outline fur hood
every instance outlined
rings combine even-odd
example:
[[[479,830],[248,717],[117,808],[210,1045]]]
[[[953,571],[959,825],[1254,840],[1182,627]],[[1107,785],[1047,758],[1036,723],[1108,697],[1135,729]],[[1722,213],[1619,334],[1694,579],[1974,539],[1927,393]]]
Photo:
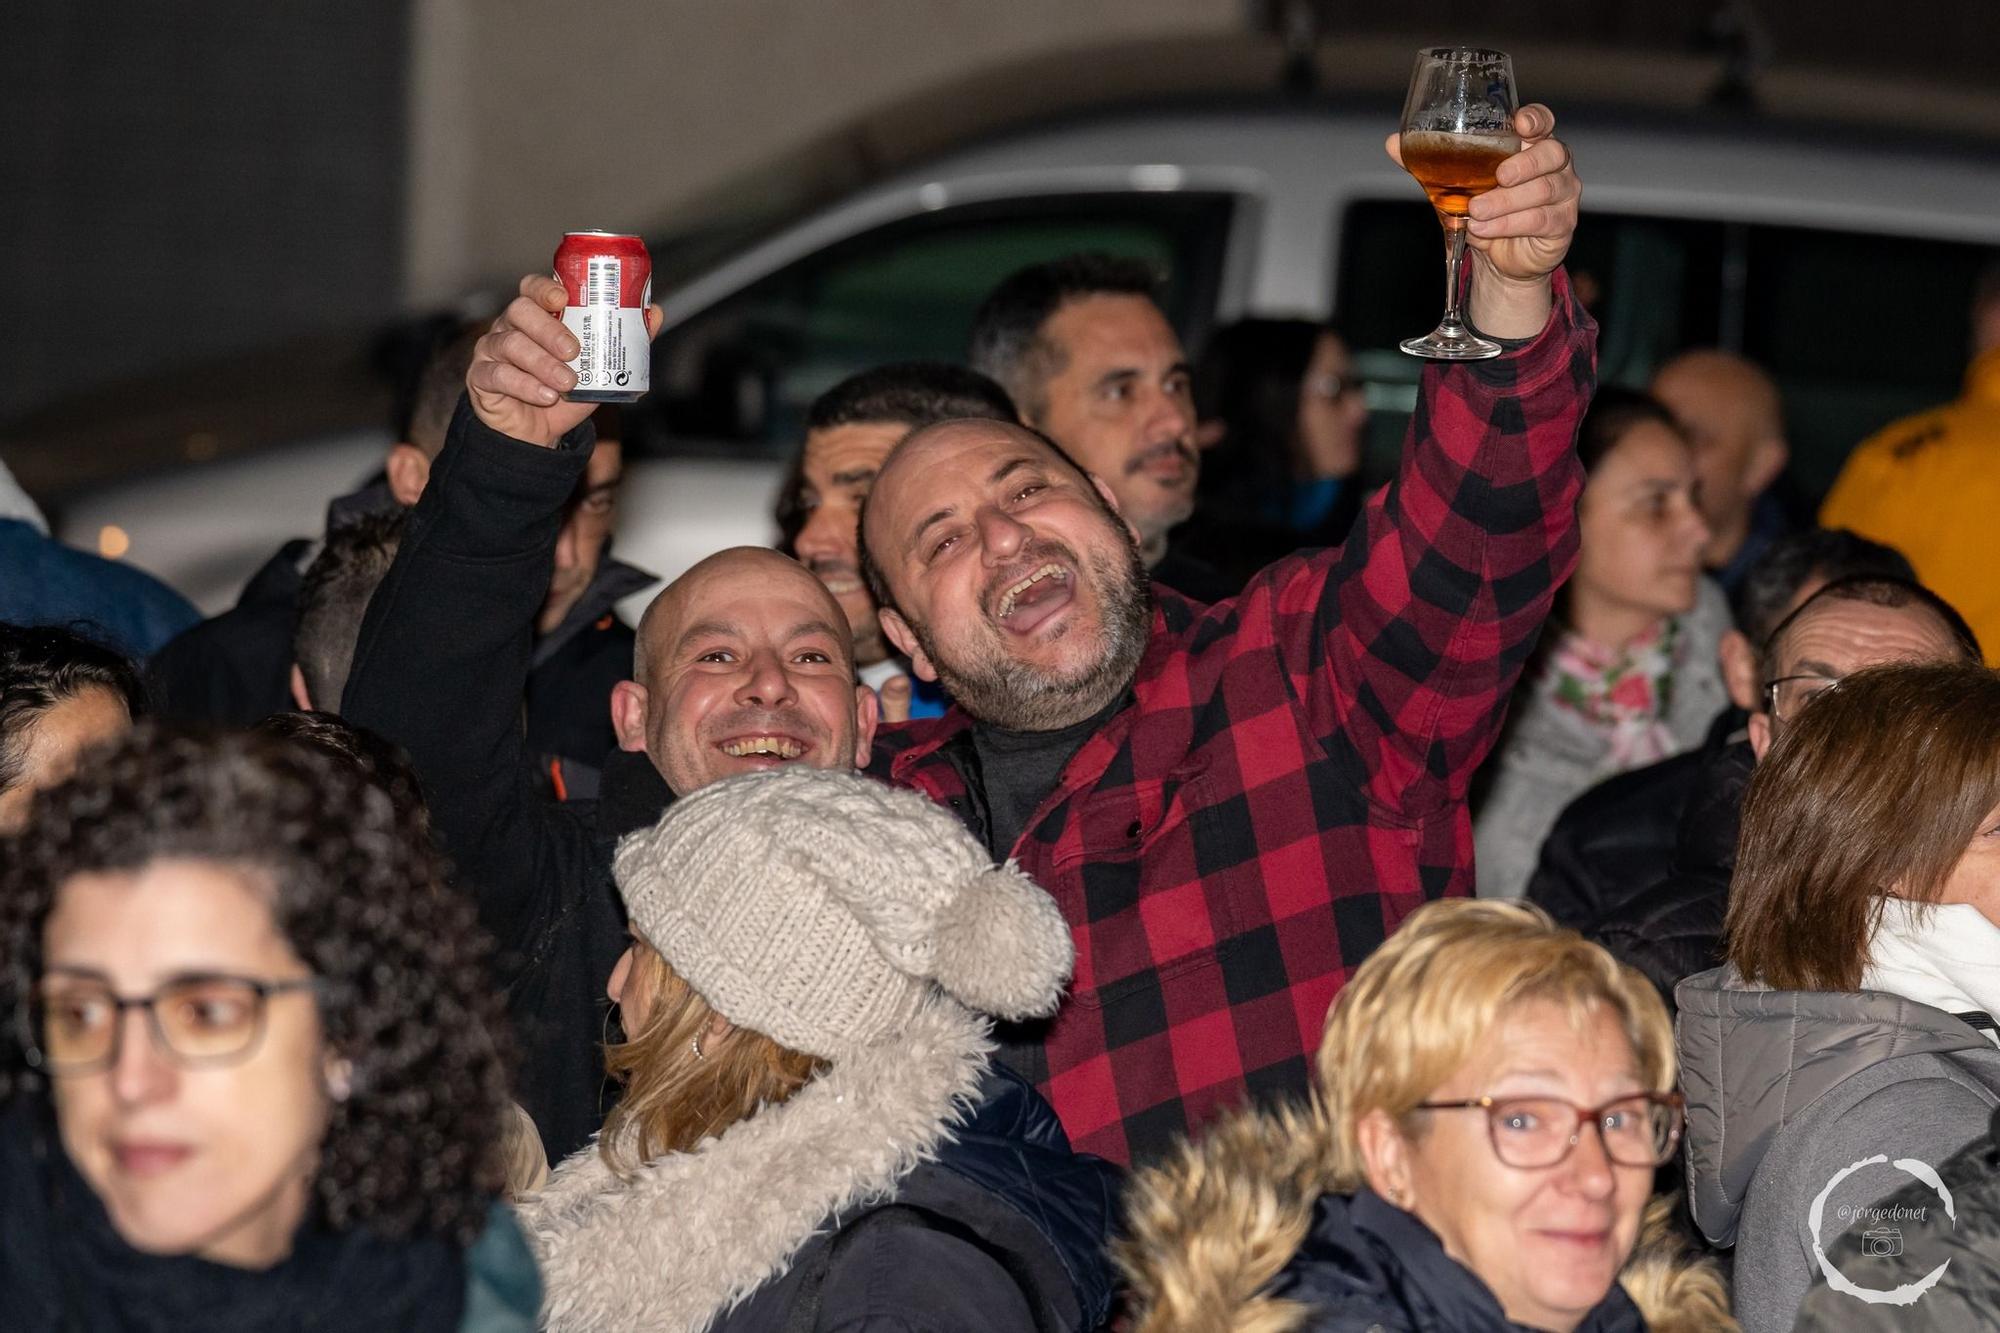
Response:
[[[611,1172],[593,1143],[561,1164],[542,1193],[524,1201],[521,1209],[547,1288],[546,1327],[595,1333],[696,1333],[787,1269],[799,1247],[842,1213],[892,1198],[901,1180],[943,1146],[975,1096],[992,1049],[984,1021],[950,998],[934,992],[903,1034],[842,1059],[780,1106],[769,1107],[689,1152],[659,1156],[626,1181]]]
[[[1199,1143],[1185,1145],[1175,1157],[1135,1178],[1129,1197],[1128,1238],[1118,1244],[1117,1259],[1131,1285],[1134,1333],[1294,1333],[1305,1328],[1314,1311],[1296,1302],[1271,1296],[1269,1288],[1307,1238],[1320,1197],[1334,1189],[1331,1136],[1312,1111],[1288,1107],[1265,1111],[1246,1111],[1214,1124]],[[1712,1266],[1689,1257],[1669,1229],[1670,1206],[1655,1199],[1620,1281],[1652,1333],[1720,1333],[1734,1329],[1722,1281]]]

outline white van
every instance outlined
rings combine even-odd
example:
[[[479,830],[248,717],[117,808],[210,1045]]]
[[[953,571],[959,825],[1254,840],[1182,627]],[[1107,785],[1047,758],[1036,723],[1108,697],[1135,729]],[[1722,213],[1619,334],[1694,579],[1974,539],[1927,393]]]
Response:
[[[1335,108],[1232,106],[1094,115],[958,151],[797,221],[663,291],[668,325],[656,344],[652,395],[632,410],[627,431],[628,480],[616,543],[622,557],[669,578],[721,545],[771,540],[773,496],[812,397],[855,370],[897,359],[961,357],[973,309],[1000,277],[1025,264],[1088,248],[1151,259],[1169,276],[1166,308],[1192,350],[1216,324],[1252,314],[1332,318],[1346,334],[1371,385],[1371,471],[1387,472],[1420,368],[1394,344],[1435,324],[1442,288],[1439,230],[1418,188],[1382,151],[1391,118]],[[1770,368],[1782,385],[1795,448],[1791,483],[1808,499],[1825,490],[1852,444],[1897,415],[1955,395],[1967,345],[1966,308],[1974,273],[2000,243],[2000,165],[1974,152],[1766,129],[1565,114],[1561,125],[1585,184],[1585,215],[1569,266],[1592,289],[1604,379],[1642,383],[1659,360],[1689,344],[1734,347]],[[158,514],[188,538],[272,513],[257,489],[257,469],[283,466],[282,455],[223,466],[175,502],[214,507],[214,518]],[[170,558],[132,530],[151,567],[211,606],[216,562],[193,549]],[[70,527],[89,545],[102,522],[146,523],[129,493],[70,508]],[[317,525],[309,512],[258,549]],[[193,588],[179,570],[211,576]]]

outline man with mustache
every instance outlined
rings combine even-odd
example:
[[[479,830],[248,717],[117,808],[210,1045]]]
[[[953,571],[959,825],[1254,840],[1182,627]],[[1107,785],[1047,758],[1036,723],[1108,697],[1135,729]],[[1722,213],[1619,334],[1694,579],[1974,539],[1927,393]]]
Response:
[[[1468,782],[1498,733],[1508,693],[1576,556],[1577,427],[1594,385],[1594,327],[1557,271],[1574,232],[1579,186],[1546,106],[1516,114],[1524,149],[1498,167],[1500,186],[1472,203],[1470,319],[1508,350],[1494,361],[1428,364],[1398,478],[1369,501],[1344,547],[1280,560],[1232,600],[1205,607],[1146,580],[1143,555],[1179,502],[1179,476],[1144,472],[1136,491],[1083,459],[1032,428],[978,420],[917,430],[882,464],[862,515],[862,559],[887,637],[958,701],[946,717],[883,733],[872,771],[938,799],[1051,893],[1072,925],[1077,961],[1071,997],[1051,1022],[1015,1036],[1007,1057],[1042,1086],[1078,1149],[1125,1163],[1144,1159],[1247,1095],[1301,1092],[1329,1003],[1353,968],[1418,904],[1472,887]],[[1183,425],[1164,339],[1156,338],[1144,374],[1111,378]],[[1063,429],[1054,398],[1022,405],[1028,420]],[[1147,509],[1142,520],[1122,512],[1129,492]]]
[[[834,595],[849,619],[860,678],[877,691],[885,723],[941,714],[946,702],[935,688],[915,691],[906,663],[881,634],[875,606],[859,570],[858,514],[879,466],[894,445],[915,428],[946,419],[976,417],[1013,421],[1018,417],[1006,393],[989,378],[963,367],[939,362],[901,362],[870,369],[845,378],[814,400],[808,409],[805,436],[778,497],[776,516],[781,536],[780,549],[796,556]]]
[[[846,613],[820,581],[790,557],[762,548],[732,548],[705,559],[661,591],[637,630],[632,675],[603,699],[620,747],[606,759],[598,801],[559,804],[541,797],[524,765],[520,699],[567,502],[592,460],[591,406],[559,398],[576,380],[564,364],[577,345],[558,317],[567,300],[562,283],[536,275],[477,345],[462,401],[389,571],[369,601],[340,712],[406,747],[430,800],[434,827],[501,952],[496,963],[523,1058],[518,1098],[535,1120],[553,1161],[586,1143],[608,1105],[598,1044],[604,1038],[606,983],[628,940],[610,869],[617,838],[654,820],[671,798],[731,774],[789,764],[848,769],[866,762],[877,719],[875,694],[858,681]]]
[[[1190,364],[1160,305],[1157,279],[1148,264],[1103,254],[1076,254],[1016,271],[995,288],[975,314],[968,355],[971,367],[995,379],[1012,398],[1025,422],[1044,434],[1081,467],[1104,481],[1138,536],[1140,555],[1153,580],[1197,601],[1214,602],[1238,591],[1220,570],[1174,547],[1168,533],[1192,514],[1200,465]]]

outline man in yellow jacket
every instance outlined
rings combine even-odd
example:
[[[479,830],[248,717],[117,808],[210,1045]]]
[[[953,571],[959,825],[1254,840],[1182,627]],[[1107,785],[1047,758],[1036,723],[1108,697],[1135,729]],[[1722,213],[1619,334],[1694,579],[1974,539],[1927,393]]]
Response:
[[[1856,448],[1822,506],[1818,520],[1825,527],[1846,527],[1866,537],[1895,546],[1909,558],[1923,582],[1960,609],[1977,634],[1990,664],[2000,665],[2000,379],[2000,261],[1987,267],[1977,286],[1972,315],[1974,353],[1959,400],[1892,423]]]

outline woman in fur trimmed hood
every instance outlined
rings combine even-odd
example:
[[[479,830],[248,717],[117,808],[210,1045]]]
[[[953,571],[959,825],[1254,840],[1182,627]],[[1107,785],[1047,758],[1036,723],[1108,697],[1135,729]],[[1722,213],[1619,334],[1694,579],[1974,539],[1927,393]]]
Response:
[[[1709,1333],[1734,1329],[1721,1279],[1709,1266],[1682,1257],[1668,1233],[1666,1201],[1648,1202],[1656,1167],[1675,1153],[1682,1123],[1672,1033],[1662,1002],[1647,980],[1531,906],[1498,901],[1447,900],[1422,907],[1356,973],[1332,1005],[1318,1056],[1318,1097],[1310,1109],[1243,1113],[1136,1180],[1120,1258],[1133,1287],[1136,1333],[1487,1333],[1501,1329],[1572,1333]]]
[[[635,938],[608,985],[629,1037],[606,1053],[626,1092],[594,1145],[567,1160],[523,1209],[544,1274],[549,1328],[597,1333],[748,1333],[752,1330],[1091,1330],[1104,1319],[1112,1282],[1104,1247],[1117,1181],[1111,1167],[1071,1152],[1054,1115],[1027,1084],[992,1065],[988,1013],[1016,1019],[1052,1011],[1074,963],[1069,930],[1049,896],[1011,867],[996,867],[949,814],[925,799],[849,774],[796,767],[727,779],[692,794],[620,847],[614,870]]]

